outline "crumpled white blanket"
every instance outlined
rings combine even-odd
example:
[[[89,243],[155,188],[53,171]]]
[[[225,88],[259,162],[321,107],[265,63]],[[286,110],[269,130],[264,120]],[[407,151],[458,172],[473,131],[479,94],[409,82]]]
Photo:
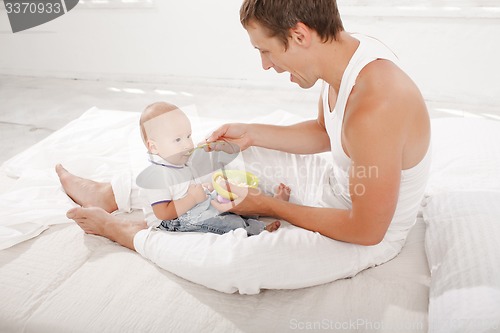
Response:
[[[76,205],[63,191],[54,169],[56,163],[61,163],[74,174],[98,181],[110,181],[114,174],[131,171],[134,176],[147,165],[146,151],[140,138],[138,122],[140,113],[131,112],[104,110],[94,107],[85,112],[82,116],[68,124],[48,137],[2,164],[0,168],[0,186],[5,178],[4,174],[17,180],[9,191],[0,195],[0,250],[7,248],[31,238],[35,237],[52,225],[73,222],[65,217],[66,211]],[[199,117],[194,106],[181,107],[191,120],[195,143],[201,141],[204,136],[221,124],[232,120]],[[278,124],[293,123],[302,119],[286,112],[279,110],[261,119],[254,121]]]
[[[138,123],[139,113],[101,110],[92,108],[79,117],[45,139],[7,161],[1,167],[2,173],[17,179],[11,189],[0,196],[0,250],[37,236],[51,225],[73,222],[65,217],[65,212],[76,204],[64,193],[54,169],[56,163],[61,163],[77,175],[101,181],[110,180],[114,172],[127,170],[141,162],[136,159],[131,159],[130,156],[141,156],[141,141],[138,135]]]

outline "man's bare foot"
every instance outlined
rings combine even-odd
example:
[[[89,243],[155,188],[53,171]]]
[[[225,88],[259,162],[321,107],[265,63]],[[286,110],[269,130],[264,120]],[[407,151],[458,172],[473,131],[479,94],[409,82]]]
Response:
[[[68,218],[72,219],[87,233],[105,237],[120,244],[130,249],[134,250],[133,241],[135,234],[140,231],[147,228],[145,221],[134,221],[126,220],[110,214],[100,207],[93,207],[85,208],[77,207],[69,210],[66,215]]]
[[[57,164],[55,168],[56,172],[58,175],[63,188],[67,195],[76,203],[84,207],[99,207],[110,213],[118,209],[112,189],[111,184],[109,183],[101,183],[79,177],[72,174],[65,169],[61,164]]]
[[[270,232],[276,231],[280,226],[281,225],[280,221],[277,220],[273,222],[266,226],[265,229],[266,230]]]
[[[282,183],[280,183],[275,193],[274,198],[285,201],[289,201],[291,190],[289,187]]]

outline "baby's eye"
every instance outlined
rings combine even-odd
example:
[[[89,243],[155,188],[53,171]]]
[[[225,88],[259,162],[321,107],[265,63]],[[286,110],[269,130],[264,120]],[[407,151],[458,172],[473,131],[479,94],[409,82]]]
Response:
[[[177,138],[176,137],[175,142],[180,142],[181,140],[181,138]]]
[[[190,133],[187,137],[189,140],[191,138],[191,134]]]

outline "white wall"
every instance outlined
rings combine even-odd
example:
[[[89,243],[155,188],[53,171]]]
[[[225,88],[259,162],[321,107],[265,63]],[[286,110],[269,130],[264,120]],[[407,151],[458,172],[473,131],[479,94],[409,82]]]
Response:
[[[395,51],[407,71],[421,88],[426,98],[439,101],[461,103],[486,105],[500,108],[500,18],[450,18],[422,17],[418,18],[400,17],[372,18],[368,17],[347,17],[345,21],[346,30],[364,32],[380,39]]]
[[[0,10],[0,74],[45,76],[96,79],[126,79],[152,81],[167,81],[182,77],[218,79],[230,79],[223,84],[238,84],[251,83],[289,86],[287,75],[279,75],[261,70],[258,53],[251,46],[245,32],[240,26],[238,13],[241,2],[232,0],[188,1],[157,0],[154,9],[85,9],[78,6],[67,14],[53,21],[28,31],[11,34],[5,10]],[[408,71],[422,89],[426,98],[439,101],[500,106],[500,76],[498,35],[500,37],[500,22],[498,18],[478,19],[417,17],[375,17],[350,13],[343,18],[347,30],[369,34],[382,40],[395,51]]]
[[[158,79],[166,75],[209,78],[220,78],[262,80],[276,80],[276,76],[259,70],[259,59],[248,41],[248,37],[239,23],[239,2],[234,0],[188,1],[157,0],[155,9],[85,9],[77,7],[64,16],[36,28],[15,34],[7,33],[10,29],[5,11],[0,11],[0,43],[2,50],[0,61],[0,73],[80,77],[89,78],[107,78]]]

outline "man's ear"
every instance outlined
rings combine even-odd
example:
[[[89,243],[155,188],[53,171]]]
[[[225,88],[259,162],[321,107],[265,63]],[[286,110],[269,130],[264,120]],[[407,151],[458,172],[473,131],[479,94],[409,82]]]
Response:
[[[311,44],[312,35],[312,31],[311,30],[308,26],[301,22],[298,22],[295,27],[291,28],[290,31],[290,36],[292,40],[293,41],[299,45],[307,47]]]
[[[153,154],[158,154],[158,151],[156,143],[154,140],[148,139],[147,142],[147,147],[149,152]]]

